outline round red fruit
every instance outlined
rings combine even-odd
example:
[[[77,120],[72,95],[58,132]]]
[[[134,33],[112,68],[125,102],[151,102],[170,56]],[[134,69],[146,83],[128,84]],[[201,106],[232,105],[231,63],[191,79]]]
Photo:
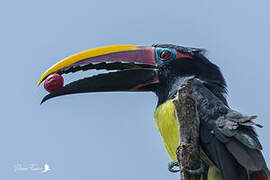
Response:
[[[52,74],[48,76],[45,80],[44,84],[44,88],[49,92],[51,92],[62,87],[63,87],[64,81],[63,77],[59,74]]]

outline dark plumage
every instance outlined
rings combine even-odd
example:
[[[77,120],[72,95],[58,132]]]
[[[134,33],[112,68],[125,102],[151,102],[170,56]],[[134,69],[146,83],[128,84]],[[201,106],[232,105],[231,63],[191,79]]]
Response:
[[[161,45],[154,45],[155,47],[172,48],[187,54],[192,55],[192,59],[176,59],[167,63],[166,62],[159,67],[159,74],[160,82],[155,91],[159,99],[158,104],[159,105],[173,97],[179,86],[187,81],[191,81],[197,104],[200,120],[200,136],[201,146],[207,155],[220,170],[224,180],[248,180],[250,175],[257,171],[263,174],[262,177],[267,177],[269,171],[261,152],[261,146],[253,127],[259,125],[253,122],[254,116],[245,116],[240,113],[229,108],[228,104],[225,97],[226,91],[226,84],[221,72],[217,66],[209,61],[204,55],[204,49],[188,48],[168,44],[163,44]]]
[[[159,77],[161,81],[159,85],[155,90],[155,91],[159,98],[158,104],[160,104],[167,100],[170,96],[176,92],[179,84],[182,81],[183,77],[189,76],[193,76],[198,78],[203,81],[205,81],[205,86],[207,87],[218,97],[227,105],[227,102],[225,98],[226,88],[226,83],[222,74],[220,71],[219,67],[212,63],[204,56],[205,50],[197,48],[189,48],[168,44],[158,44],[152,46],[156,47],[169,48],[174,48],[178,51],[191,55],[193,57],[192,61],[186,58],[178,59],[173,60],[168,63],[161,64],[159,67]]]
[[[225,180],[234,179],[248,179],[249,174],[255,171],[264,171],[265,174],[268,173],[268,169],[264,159],[260,151],[261,149],[261,145],[253,129],[257,124],[252,121],[254,117],[245,116],[240,113],[229,108],[209,90],[206,88],[200,80],[194,79],[192,81],[192,85],[196,99],[198,103],[198,110],[201,124],[200,131],[200,135],[201,145],[206,153],[221,171],[222,175]]]

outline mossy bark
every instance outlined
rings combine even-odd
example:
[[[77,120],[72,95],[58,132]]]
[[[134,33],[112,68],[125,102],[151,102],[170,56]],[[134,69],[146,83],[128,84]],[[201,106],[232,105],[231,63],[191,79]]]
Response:
[[[183,180],[200,180],[200,175],[191,175],[185,172],[183,169],[190,169],[192,170],[200,168],[200,158],[199,135],[199,123],[200,123],[197,111],[196,102],[193,95],[191,83],[188,82],[182,85],[178,91],[176,96],[173,101],[175,108],[177,119],[180,138],[179,146],[176,153],[178,159],[181,176],[180,179]]]

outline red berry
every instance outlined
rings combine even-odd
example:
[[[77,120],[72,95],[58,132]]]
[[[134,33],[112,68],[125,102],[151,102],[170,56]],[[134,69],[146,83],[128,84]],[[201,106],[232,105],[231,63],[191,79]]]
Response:
[[[59,74],[52,74],[48,76],[45,80],[44,84],[44,88],[49,92],[51,92],[62,87],[64,83],[64,81],[63,77]]]

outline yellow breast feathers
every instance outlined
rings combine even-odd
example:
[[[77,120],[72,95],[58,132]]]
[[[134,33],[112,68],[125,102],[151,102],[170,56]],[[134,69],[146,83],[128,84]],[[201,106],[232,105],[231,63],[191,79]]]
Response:
[[[154,118],[158,129],[161,135],[166,149],[168,153],[172,160],[177,160],[176,153],[177,148],[179,145],[179,134],[177,122],[175,114],[175,107],[172,101],[173,100],[169,100],[157,107],[157,109],[154,114]],[[219,171],[210,160],[203,151],[204,150],[200,149],[200,155],[204,162],[208,164],[209,165],[208,178],[206,179],[213,180],[220,180],[222,179],[221,175]]]
[[[159,105],[154,114],[154,118],[158,129],[163,139],[164,144],[167,151],[172,160],[177,160],[176,154],[176,150],[179,145],[179,134],[175,113],[175,107],[172,101],[173,100],[169,100],[164,103],[160,105]]]

